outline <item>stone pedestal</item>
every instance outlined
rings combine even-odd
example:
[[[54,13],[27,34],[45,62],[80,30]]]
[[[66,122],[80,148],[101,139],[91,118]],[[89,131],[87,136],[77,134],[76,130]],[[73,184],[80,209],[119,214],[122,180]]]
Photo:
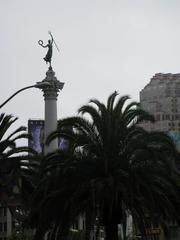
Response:
[[[46,77],[42,82],[38,82],[37,84],[46,82],[50,84],[49,85],[41,87],[41,89],[43,92],[45,103],[45,119],[44,138],[44,142],[46,142],[47,136],[51,133],[56,130],[57,126],[57,99],[59,91],[63,89],[64,83],[59,81],[55,76],[55,73],[51,67],[50,67],[46,73]],[[44,147],[44,153],[45,155],[51,152],[52,152],[58,148],[58,139],[54,139],[48,146],[45,143]]]

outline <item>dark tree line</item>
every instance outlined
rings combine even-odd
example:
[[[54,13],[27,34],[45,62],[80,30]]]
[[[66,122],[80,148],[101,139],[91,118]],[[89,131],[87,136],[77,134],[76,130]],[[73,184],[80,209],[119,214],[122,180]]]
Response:
[[[180,177],[177,167],[179,155],[171,138],[161,132],[148,132],[139,126],[142,121],[154,121],[152,116],[140,108],[139,103],[130,101],[128,96],[119,97],[116,91],[109,96],[106,104],[94,99],[79,109],[79,115],[63,119],[59,121],[57,130],[48,137],[47,144],[56,137],[62,137],[68,140],[70,146],[65,150],[58,150],[44,157],[33,156],[31,161],[26,162],[26,166],[21,173],[22,181],[23,202],[27,203],[27,217],[23,223],[37,230],[33,239],[42,239],[48,230],[52,239],[69,239],[71,227],[77,217],[85,215],[86,224],[85,239],[89,239],[91,231],[96,224],[97,232],[103,226],[106,240],[118,240],[118,225],[121,224],[125,234],[128,214],[132,216],[135,232],[145,236],[148,228],[158,224],[166,231],[168,221],[180,223]],[[38,158],[42,159],[39,163]]]

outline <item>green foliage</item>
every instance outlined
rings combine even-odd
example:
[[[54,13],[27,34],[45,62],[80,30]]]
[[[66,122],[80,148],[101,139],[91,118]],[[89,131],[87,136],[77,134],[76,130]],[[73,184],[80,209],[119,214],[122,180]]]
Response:
[[[17,141],[23,139],[28,139],[30,136],[26,133],[26,128],[22,126],[14,130],[10,134],[10,129],[17,120],[17,118],[15,118],[11,115],[5,115],[4,113],[0,115],[0,202],[6,205],[12,204],[12,201],[18,201],[17,194],[19,195],[21,191],[21,180],[20,176],[22,171],[21,172],[21,167],[24,163],[24,161],[28,161],[28,153],[35,153],[33,150],[25,146],[17,146]]]
[[[90,231],[96,222],[97,227],[104,226],[106,234],[106,239],[118,240],[117,227],[118,224],[122,224],[124,232],[126,232],[127,214],[131,214],[135,225],[139,232],[144,233],[147,226],[152,225],[157,222],[163,225],[166,220],[175,220],[180,223],[180,204],[179,200],[180,194],[180,178],[176,168],[175,160],[177,155],[175,147],[171,140],[166,134],[158,132],[148,132],[137,125],[142,121],[154,121],[153,117],[139,107],[139,104],[135,102],[128,103],[129,96],[118,97],[118,94],[115,92],[109,96],[106,105],[95,99],[92,99],[89,104],[82,106],[79,110],[80,116],[70,117],[59,121],[58,128],[47,140],[47,144],[56,137],[63,137],[68,139],[70,143],[68,151],[58,151],[47,156],[41,170],[41,178],[33,197],[31,212],[29,218],[29,223],[37,229],[35,239],[42,239],[46,230],[52,230],[54,233],[58,231],[58,236],[65,240],[68,235],[71,225],[79,215],[85,214],[86,222],[86,232],[85,239],[89,239]]]

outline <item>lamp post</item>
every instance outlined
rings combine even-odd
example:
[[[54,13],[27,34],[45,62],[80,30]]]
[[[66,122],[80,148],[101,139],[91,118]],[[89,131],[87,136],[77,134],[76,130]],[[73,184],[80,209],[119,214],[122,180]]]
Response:
[[[0,105],[0,109],[1,108],[13,98],[19,93],[27,89],[32,88],[39,88],[39,89],[50,86],[50,83],[46,82],[42,82],[38,83],[34,84],[36,85],[31,85],[23,88],[17,91],[13,94],[6,100]]]
[[[38,88],[42,90],[44,96],[45,104],[45,120],[44,139],[44,151],[45,155],[57,149],[58,147],[58,139],[53,140],[48,146],[45,143],[47,138],[50,133],[56,130],[57,126],[57,99],[59,91],[63,89],[64,83],[59,81],[55,76],[55,72],[53,70],[51,66],[46,73],[46,75],[45,79],[40,82],[37,82],[36,84],[25,87],[17,91],[13,94],[6,100],[0,105],[0,109],[19,93],[27,89],[32,88]]]

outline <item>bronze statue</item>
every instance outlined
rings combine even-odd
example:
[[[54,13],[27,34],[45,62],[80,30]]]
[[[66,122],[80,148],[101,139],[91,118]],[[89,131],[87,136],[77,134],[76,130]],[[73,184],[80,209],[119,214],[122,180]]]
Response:
[[[51,69],[51,62],[53,50],[53,43],[54,43],[58,51],[59,51],[59,49],[57,45],[54,40],[53,36],[52,35],[50,31],[49,33],[51,37],[51,40],[48,40],[48,44],[47,45],[43,45],[43,41],[41,40],[38,41],[39,45],[43,47],[44,48],[48,48],[48,50],[46,56],[43,58],[46,62],[47,64],[48,62]]]

